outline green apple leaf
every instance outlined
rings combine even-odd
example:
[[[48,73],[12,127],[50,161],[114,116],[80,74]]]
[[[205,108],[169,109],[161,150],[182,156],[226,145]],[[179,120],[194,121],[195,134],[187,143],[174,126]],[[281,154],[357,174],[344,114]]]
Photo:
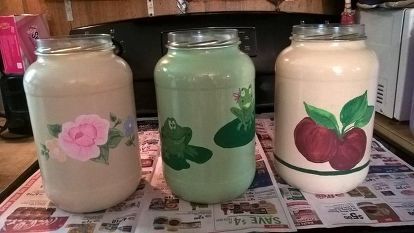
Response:
[[[329,129],[334,130],[339,136],[339,128],[335,115],[323,109],[315,107],[304,102],[305,108],[306,111],[310,118],[316,122],[316,123]]]
[[[352,99],[345,104],[341,110],[340,115],[340,121],[341,121],[344,128],[348,126],[362,118],[367,110],[368,105],[367,98],[367,92],[366,90],[363,94]]]
[[[50,124],[52,125],[47,125],[48,130],[50,135],[51,135],[56,138],[58,138],[59,133],[62,131],[62,126],[59,124]]]
[[[372,117],[374,110],[374,106],[368,106],[363,116],[355,122],[354,126],[360,128],[364,127],[367,123],[368,124]]]
[[[107,144],[109,148],[116,148],[122,139],[123,138],[123,134],[121,130],[115,128],[111,128],[109,131]]]

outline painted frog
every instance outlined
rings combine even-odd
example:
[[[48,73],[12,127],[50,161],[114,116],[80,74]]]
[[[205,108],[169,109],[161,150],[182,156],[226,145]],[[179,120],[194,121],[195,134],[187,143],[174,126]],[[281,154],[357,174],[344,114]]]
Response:
[[[161,129],[162,154],[163,160],[167,165],[176,170],[188,169],[191,165],[186,161],[189,160],[200,164],[204,163],[210,159],[212,155],[211,151],[205,148],[196,146],[188,145],[192,137],[192,129],[188,127],[183,127],[177,124],[176,120],[173,118],[167,118],[164,124]]]
[[[235,94],[236,100],[237,103],[239,108],[235,107],[230,108],[231,111],[239,120],[240,121],[237,127],[237,130],[240,130],[241,126],[243,126],[244,131],[247,131],[250,126],[254,123],[254,98],[251,85],[250,84],[248,88],[242,88],[239,92]]]

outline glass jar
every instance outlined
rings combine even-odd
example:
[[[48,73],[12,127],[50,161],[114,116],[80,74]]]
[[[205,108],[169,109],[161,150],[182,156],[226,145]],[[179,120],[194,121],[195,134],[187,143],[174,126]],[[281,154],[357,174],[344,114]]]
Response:
[[[291,45],[281,52],[277,59],[275,67],[276,76],[275,93],[275,154],[277,171],[289,184],[311,193],[340,193],[350,191],[363,181],[367,174],[370,156],[373,130],[373,122],[378,70],[378,62],[375,53],[366,47],[364,25],[340,25],[332,24],[318,25],[304,25],[293,26]]]
[[[126,62],[114,54],[110,35],[76,35],[72,36],[37,40],[37,60],[27,70],[24,77],[24,84],[34,136],[38,154],[38,159],[46,194],[58,207],[71,212],[89,212],[108,208],[126,199],[137,187],[140,180],[140,164],[138,150],[137,134],[132,82],[132,73]]]
[[[155,68],[155,81],[161,139],[163,166],[164,176],[173,193],[186,200],[199,203],[215,203],[232,199],[240,195],[248,188],[252,181],[255,173],[255,123],[254,66],[250,58],[239,50],[239,40],[237,30],[233,29],[207,29],[171,32],[168,35],[168,53],[160,59]]]

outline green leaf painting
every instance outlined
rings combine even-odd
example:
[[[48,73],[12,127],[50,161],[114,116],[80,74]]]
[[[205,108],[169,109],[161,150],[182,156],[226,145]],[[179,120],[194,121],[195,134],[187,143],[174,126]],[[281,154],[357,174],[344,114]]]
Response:
[[[108,145],[104,145],[99,147],[100,151],[99,157],[92,159],[91,160],[96,162],[103,163],[107,165],[109,165],[109,149]]]
[[[339,127],[339,123],[336,118],[335,115],[324,109],[319,108],[311,105],[304,102],[305,110],[310,118],[319,125],[332,130],[339,136],[341,137],[347,132],[351,129],[356,127],[359,128],[363,127],[368,124],[373,114],[374,110],[374,106],[368,105],[367,96],[367,90],[361,95],[356,97],[347,102],[341,109],[340,114],[340,120],[342,128]]]
[[[46,160],[50,159],[49,158],[49,149],[45,146],[47,145],[41,144],[40,143],[41,147],[41,155],[45,157]]]
[[[345,104],[342,109],[340,113],[340,122],[341,120],[343,126],[345,127],[357,121],[363,117],[365,113],[368,106],[367,99],[367,91],[366,91],[360,96],[356,97]]]
[[[118,118],[117,117],[114,113],[111,112],[110,115],[110,120],[113,124],[114,123],[116,122]]]
[[[310,118],[312,118],[316,123],[334,131],[338,134],[339,134],[339,127],[336,119],[334,115],[334,114],[331,113],[323,109],[315,107],[304,102],[305,108],[306,111]]]
[[[374,110],[374,106],[367,106],[366,110],[362,117],[355,122],[354,126],[360,128],[364,127],[367,123],[368,124],[372,117]]]
[[[47,125],[48,130],[50,135],[51,135],[56,138],[58,138],[59,133],[62,131],[62,126],[59,124],[50,124],[52,125]]]
[[[131,137],[130,135],[125,143],[125,145],[129,146],[134,145],[135,137],[135,135],[131,135]]]
[[[107,144],[109,148],[114,149],[112,148],[116,148],[123,138],[124,137],[122,131],[118,129],[114,128],[111,128],[109,131],[108,140]]]
[[[295,127],[293,134],[295,145],[298,151],[308,161],[314,163],[324,163],[328,162],[333,169],[343,172],[351,170],[360,163],[366,154],[367,136],[365,132],[362,128],[368,124],[372,118],[374,110],[374,106],[368,105],[367,90],[364,93],[351,99],[342,106],[339,116],[339,122],[334,114],[322,108],[316,107],[304,102],[304,107],[308,116],[299,121]],[[304,169],[300,168],[300,172],[307,172]],[[341,173],[333,173],[338,175]]]

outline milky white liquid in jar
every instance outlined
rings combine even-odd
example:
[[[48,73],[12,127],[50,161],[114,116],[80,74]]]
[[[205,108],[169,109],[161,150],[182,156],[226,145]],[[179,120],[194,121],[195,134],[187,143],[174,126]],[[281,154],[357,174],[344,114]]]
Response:
[[[293,26],[292,41],[290,46],[281,52],[277,59],[275,67],[276,74],[275,97],[275,154],[277,171],[286,182],[307,192],[314,193],[343,193],[353,189],[364,180],[367,174],[371,149],[378,68],[378,63],[375,53],[366,47],[364,25],[337,25],[333,24],[319,25],[304,25]]]
[[[89,212],[108,208],[124,200],[135,191],[140,180],[140,167],[135,116],[135,108],[132,84],[132,73],[127,63],[114,54],[110,35],[77,35],[75,36],[37,40],[37,61],[30,66],[24,77],[24,84],[38,157],[40,169],[46,194],[54,204],[64,210],[72,212]]]

